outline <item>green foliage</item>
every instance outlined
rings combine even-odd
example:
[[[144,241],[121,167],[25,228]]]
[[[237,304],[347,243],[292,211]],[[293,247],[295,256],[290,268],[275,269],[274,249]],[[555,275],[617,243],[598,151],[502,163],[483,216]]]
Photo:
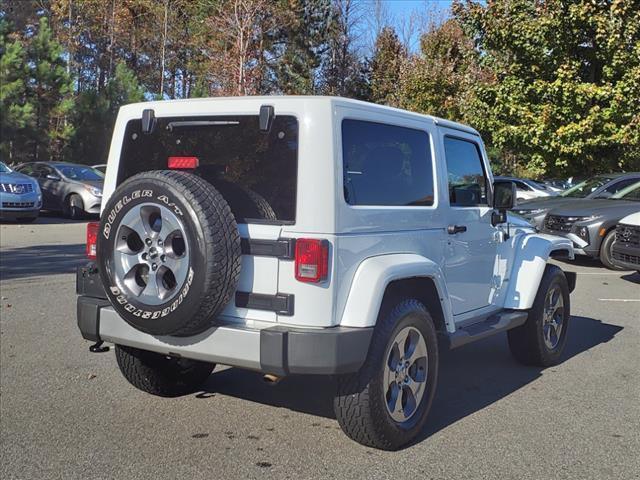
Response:
[[[407,54],[406,50],[400,41],[395,31],[392,27],[384,27],[378,36],[375,43],[374,53],[371,64],[371,100],[377,103],[392,105],[397,105],[397,91],[403,65],[407,58]]]
[[[274,64],[273,90],[287,94],[313,94],[317,92],[316,73],[321,64],[323,48],[328,33],[326,20],[331,10],[330,0],[278,0],[278,10],[283,18],[271,39],[277,60]]]
[[[74,128],[68,117],[74,107],[73,88],[73,80],[67,72],[62,47],[53,37],[53,33],[46,18],[40,18],[38,32],[30,39],[27,49],[27,65],[25,102],[32,104],[35,112],[35,120],[28,130],[28,143],[34,160],[61,159],[74,132]]]
[[[640,0],[454,0],[451,19],[430,25],[422,34],[418,53],[408,54],[392,28],[381,29],[371,59],[365,58],[360,40],[374,4],[365,0],[56,0],[19,2],[12,0],[0,5],[0,79],[1,127],[0,154],[12,161],[67,158],[88,164],[105,161],[113,123],[120,105],[145,99],[198,97],[227,94],[328,94],[369,100],[465,122],[481,131],[496,171],[531,176],[558,176],[616,170],[640,170]]]
[[[472,43],[455,20],[449,20],[440,25],[434,25],[421,37],[419,54],[412,57],[405,65],[400,82],[400,105],[407,109],[430,114],[458,121],[467,121],[466,110],[473,94],[473,86],[479,82],[486,81],[486,75],[478,65],[477,56]]]
[[[106,163],[112,130],[119,108],[129,103],[144,101],[144,93],[133,72],[128,68],[124,62],[119,62],[116,67],[114,76],[102,91],[90,90],[81,93],[78,97],[74,120],[77,130],[72,143],[72,156],[78,163],[95,164]]]
[[[497,81],[476,84],[467,119],[485,133],[487,140],[500,150],[501,160],[512,165],[513,171],[531,176],[573,174],[586,174],[623,169],[640,170],[640,9],[637,0],[596,1],[554,0],[496,0],[484,6],[476,2],[457,3],[454,8],[455,16],[470,37],[476,39],[482,65],[494,74]]]
[[[0,106],[1,110],[0,121],[0,153],[3,159],[10,162],[14,160],[15,149],[20,147],[19,136],[29,126],[33,123],[34,117],[33,105],[25,102],[26,87],[25,82],[27,71],[26,52],[21,41],[17,39],[11,40],[9,36],[9,23],[0,19]]]

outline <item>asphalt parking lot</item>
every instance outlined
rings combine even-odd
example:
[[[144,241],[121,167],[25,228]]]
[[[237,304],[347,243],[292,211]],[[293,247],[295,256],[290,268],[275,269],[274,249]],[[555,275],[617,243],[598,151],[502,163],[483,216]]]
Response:
[[[438,390],[428,425],[419,442],[399,452],[381,452],[355,444],[340,431],[331,409],[333,383],[329,378],[291,377],[274,387],[265,385],[258,374],[219,366],[200,392],[175,399],[156,398],[135,390],[120,376],[113,353],[90,354],[75,325],[75,266],[84,261],[85,225],[46,217],[30,225],[0,224],[0,412],[1,478],[218,478],[223,479],[246,478],[392,478],[457,479],[462,478],[639,479],[640,463],[640,274],[611,272],[588,260],[561,266],[578,273],[578,286],[572,297],[572,318],[566,355],[561,365],[545,370],[521,366],[511,359],[504,334],[443,354]]]

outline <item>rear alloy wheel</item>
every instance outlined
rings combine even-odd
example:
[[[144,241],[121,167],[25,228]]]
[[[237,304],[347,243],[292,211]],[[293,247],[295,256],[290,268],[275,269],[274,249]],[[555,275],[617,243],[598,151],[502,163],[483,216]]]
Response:
[[[420,433],[425,423],[434,397],[438,371],[438,349],[436,333],[432,318],[422,303],[414,299],[406,299],[393,304],[387,300],[381,310],[365,363],[357,373],[339,377],[337,394],[334,400],[334,411],[342,430],[352,439],[364,445],[387,450],[395,450],[410,442]]]
[[[71,194],[65,201],[64,210],[65,216],[73,220],[78,220],[83,218],[85,214],[84,207],[84,203],[81,196],[77,194]]]

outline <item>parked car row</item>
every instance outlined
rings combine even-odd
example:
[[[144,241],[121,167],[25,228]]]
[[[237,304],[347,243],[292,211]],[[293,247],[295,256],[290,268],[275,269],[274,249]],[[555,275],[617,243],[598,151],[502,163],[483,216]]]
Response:
[[[0,215],[3,219],[20,219],[28,221],[34,221],[41,209],[62,213],[66,218],[79,219],[89,215],[99,214],[101,205],[104,174],[90,166],[63,162],[30,162],[19,165],[12,169],[3,164],[0,169],[0,193],[2,200]]]
[[[598,259],[608,268],[616,270],[640,269],[640,225],[638,221],[640,209],[640,173],[599,175],[583,181],[557,196],[526,201],[514,208],[513,212],[526,218],[538,229],[543,232],[567,237],[573,242],[575,253]],[[619,223],[624,226],[618,228]]]

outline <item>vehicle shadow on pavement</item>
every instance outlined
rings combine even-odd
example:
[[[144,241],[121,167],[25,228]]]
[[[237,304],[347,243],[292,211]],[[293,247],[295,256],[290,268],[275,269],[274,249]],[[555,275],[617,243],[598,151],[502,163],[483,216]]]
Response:
[[[623,280],[631,282],[631,283],[640,284],[640,272],[631,272],[633,273],[629,273],[622,276],[621,277]]]
[[[0,279],[4,281],[13,279],[75,272],[76,266],[86,263],[85,244],[49,244],[25,247],[3,249],[0,259]]]
[[[593,258],[586,256],[582,256],[578,255],[572,260],[558,259],[559,262],[572,266],[578,266],[582,267],[600,269],[606,271],[608,271],[602,264],[599,259]]]
[[[441,430],[505,397],[539,378],[543,368],[522,366],[511,357],[505,335],[501,334],[453,351],[441,351],[439,384],[426,428],[414,443],[418,443]],[[207,398],[212,395],[220,394],[280,408],[285,408],[335,420],[332,404],[336,381],[328,377],[318,376],[292,376],[286,378],[273,387],[263,383],[261,374],[233,368],[229,368],[211,375],[198,397]],[[623,328],[586,317],[574,316],[571,321],[570,332],[563,362],[600,344],[611,341]]]

